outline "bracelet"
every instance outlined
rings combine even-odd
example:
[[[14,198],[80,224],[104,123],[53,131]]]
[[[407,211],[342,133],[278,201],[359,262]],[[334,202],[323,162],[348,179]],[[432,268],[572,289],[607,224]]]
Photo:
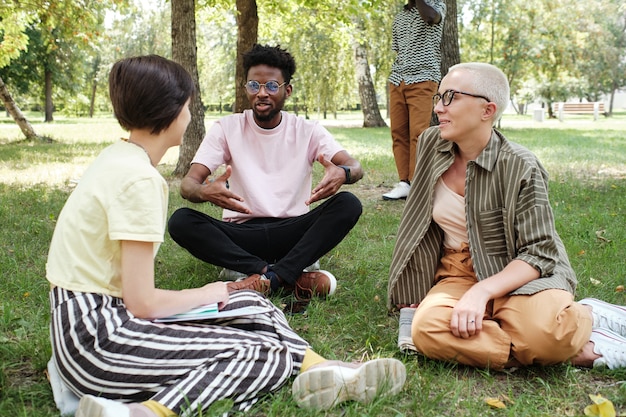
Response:
[[[351,172],[350,167],[343,165],[338,166],[343,169],[345,173],[345,182],[346,184],[350,184],[351,182]]]

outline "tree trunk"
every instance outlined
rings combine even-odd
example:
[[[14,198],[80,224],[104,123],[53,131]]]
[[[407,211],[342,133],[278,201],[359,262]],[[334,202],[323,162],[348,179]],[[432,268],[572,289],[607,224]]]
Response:
[[[90,96],[89,117],[93,118],[95,111],[95,103],[97,91],[97,86],[98,84],[96,78],[92,81],[92,84]]]
[[[611,117],[613,116],[613,108],[614,104],[615,94],[619,87],[615,79],[613,79],[612,84],[612,86],[610,94],[609,104],[608,113],[606,113],[606,116]]]
[[[387,126],[380,112],[377,101],[375,90],[371,76],[367,55],[367,49],[365,44],[356,41],[354,45],[355,63],[356,72],[358,87],[362,110],[364,117],[363,127],[385,127]]]
[[[457,8],[457,0],[446,0],[446,14],[445,18],[441,44],[441,51],[442,55],[441,68],[442,77],[446,75],[450,67],[461,62],[458,35]],[[433,111],[431,119],[431,126],[438,125],[438,119],[436,113]]]
[[[172,59],[180,64],[193,76],[196,92],[190,106],[190,110],[192,117],[179,150],[178,162],[173,174],[177,176],[184,176],[188,171],[192,160],[206,133],[204,121],[205,115],[200,93],[197,63],[196,28],[195,15],[195,5],[194,0],[172,0],[171,7],[172,28],[171,32],[172,40]]]
[[[457,12],[457,0],[446,0],[446,13],[442,38],[441,50],[442,54],[441,71],[444,77],[450,67],[461,62],[458,35]]]
[[[52,90],[52,73],[49,69],[45,69],[45,118],[44,122],[53,122],[53,113]]]
[[[101,60],[100,55],[97,55],[93,64],[92,71],[93,69],[92,76],[92,83],[90,96],[89,117],[93,118],[95,111],[95,106],[96,96],[98,84],[98,71],[100,66]]]
[[[386,82],[385,85],[385,95],[386,113],[386,117],[389,118],[390,118],[390,89],[389,82]]]
[[[6,110],[13,118],[25,136],[27,140],[41,139],[36,133],[19,108],[16,104],[2,79],[0,77],[0,98],[4,105]]]
[[[236,20],[238,29],[237,46],[236,81],[236,99],[233,111],[237,113],[249,108],[251,108],[246,95],[244,85],[246,81],[243,69],[243,54],[249,50],[257,42],[258,36],[258,14],[256,0],[236,0],[237,16]]]

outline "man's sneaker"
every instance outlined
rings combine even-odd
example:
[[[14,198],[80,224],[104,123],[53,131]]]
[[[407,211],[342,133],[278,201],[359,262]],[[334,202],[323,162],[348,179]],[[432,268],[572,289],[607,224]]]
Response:
[[[337,281],[333,274],[324,270],[319,270],[312,272],[303,272],[296,282],[294,293],[297,300],[304,301],[309,301],[314,297],[327,298],[325,297],[332,294],[336,291]]]
[[[608,330],[602,329],[594,329],[589,340],[594,343],[593,352],[602,356],[593,362],[593,367],[607,367],[610,369],[614,369],[626,367],[626,339],[619,335]]]
[[[352,367],[347,364],[337,364],[321,365],[301,373],[295,379],[292,386],[292,394],[299,407],[327,410],[342,402],[351,400],[360,402],[364,404],[371,402],[377,395],[395,395],[403,388],[406,378],[406,370],[403,363],[395,359],[388,358],[371,360],[357,367]]]
[[[303,271],[304,272],[308,272],[319,271],[321,267],[320,268],[320,264],[319,259],[312,264],[306,267]]]
[[[233,282],[226,283],[229,293],[235,291],[247,289],[257,291],[268,297],[270,293],[270,280],[265,277],[264,275],[255,274],[246,278]]]
[[[223,268],[220,272],[218,276],[218,280],[221,281],[235,281],[243,279],[241,278],[246,278],[248,275],[237,271],[225,268]]]
[[[593,329],[606,329],[625,337],[626,337],[626,308],[621,306],[615,305],[593,298],[586,298],[579,301],[580,304],[586,305],[592,307],[593,325]]]
[[[248,277],[248,275],[244,273],[226,268],[222,268],[218,276],[218,281],[238,281]],[[316,271],[320,270],[320,264],[319,259],[312,264],[306,267],[303,271],[308,272]]]
[[[406,199],[409,193],[410,189],[410,185],[403,181],[399,181],[395,186],[390,192],[383,194],[382,198],[385,200],[391,200]]]

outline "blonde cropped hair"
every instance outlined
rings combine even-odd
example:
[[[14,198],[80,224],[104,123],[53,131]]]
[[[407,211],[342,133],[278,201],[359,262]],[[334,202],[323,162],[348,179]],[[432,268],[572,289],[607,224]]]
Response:
[[[470,76],[470,80],[473,90],[471,93],[482,95],[486,97],[492,102],[496,104],[496,112],[493,119],[494,124],[499,120],[502,114],[509,104],[510,96],[510,89],[508,81],[505,75],[500,69],[493,65],[485,63],[473,62],[457,64],[449,68],[448,74],[458,71],[467,72]]]

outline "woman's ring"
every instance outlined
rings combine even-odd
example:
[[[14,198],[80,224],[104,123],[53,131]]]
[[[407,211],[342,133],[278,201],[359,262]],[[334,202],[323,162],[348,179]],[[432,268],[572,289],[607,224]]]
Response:
[[[475,321],[476,320],[473,320],[469,321],[469,323],[474,323]]]

